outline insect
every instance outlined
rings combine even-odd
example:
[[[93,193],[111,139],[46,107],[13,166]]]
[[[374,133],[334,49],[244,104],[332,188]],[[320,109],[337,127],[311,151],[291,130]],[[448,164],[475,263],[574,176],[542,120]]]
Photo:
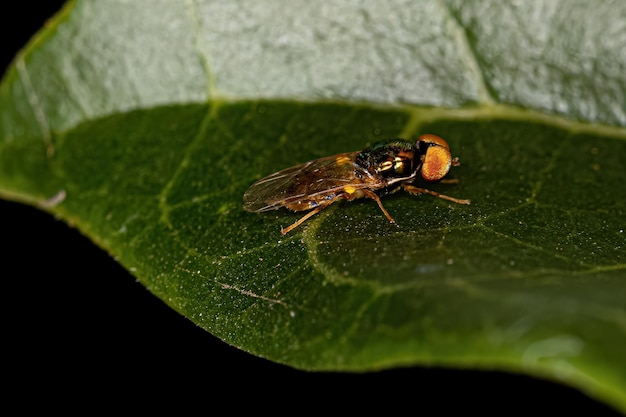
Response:
[[[444,139],[433,134],[423,134],[415,143],[402,139],[393,139],[376,143],[363,150],[335,155],[314,160],[279,171],[252,184],[243,196],[243,209],[249,212],[264,212],[285,207],[293,211],[311,210],[290,226],[280,229],[283,236],[331,204],[339,200],[352,200],[364,197],[374,199],[390,223],[396,222],[383,205],[379,196],[398,191],[401,188],[413,195],[428,194],[460,204],[470,204],[470,200],[454,198],[414,185],[419,173],[421,178],[425,183],[440,182],[452,166],[459,166],[458,158],[453,158],[448,144]],[[456,180],[442,180],[454,184]]]

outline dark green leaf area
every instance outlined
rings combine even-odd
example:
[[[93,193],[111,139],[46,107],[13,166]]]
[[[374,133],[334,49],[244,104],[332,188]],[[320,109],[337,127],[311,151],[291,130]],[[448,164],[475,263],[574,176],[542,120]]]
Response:
[[[161,194],[180,166],[183,151],[194,138],[208,110],[203,106],[191,106],[183,109],[178,107],[155,109],[149,112],[133,112],[87,122],[59,138],[55,144],[56,152],[52,162],[53,171],[60,178],[67,195],[59,210],[77,223],[93,238],[117,255],[116,245],[127,245],[141,238],[147,228],[154,227],[162,216],[160,209]],[[136,253],[124,250],[124,255],[145,256],[146,252]]]
[[[28,196],[29,200],[36,196],[41,200],[47,199],[59,192],[62,186],[58,178],[50,170],[51,164],[45,149],[44,141],[37,137],[24,137],[19,140],[13,140],[0,143],[0,175],[3,191],[8,190]]]
[[[560,363],[538,365],[548,350],[552,358],[566,358],[569,366],[620,383],[618,346],[626,343],[624,328],[624,216],[626,196],[617,173],[622,168],[626,142],[618,138],[577,134],[539,123],[499,120],[463,121],[444,120],[409,131],[419,112],[324,104],[253,102],[207,106],[171,107],[128,113],[85,123],[59,139],[52,169],[66,183],[67,197],[57,210],[108,249],[154,293],[188,318],[229,343],[272,360],[307,369],[371,369],[409,363],[503,364],[516,369],[557,369]],[[359,149],[376,140],[397,136],[408,130],[409,139],[430,131],[447,139],[461,163],[448,174],[459,183],[419,184],[454,197],[472,199],[472,205],[462,205],[425,195],[410,195],[401,191],[381,199],[397,223],[390,224],[372,199],[336,202],[287,235],[279,231],[304,215],[283,209],[259,214],[242,211],[242,195],[255,180],[287,167],[316,158]],[[600,364],[588,365],[598,356],[607,359]]]
[[[185,150],[196,136],[200,125],[208,111],[205,106],[189,106],[154,109],[150,111],[137,111],[84,123],[59,140],[57,164],[64,176],[71,180],[78,181],[80,187],[90,191],[109,195],[112,199],[139,196],[158,196],[179,168]]]

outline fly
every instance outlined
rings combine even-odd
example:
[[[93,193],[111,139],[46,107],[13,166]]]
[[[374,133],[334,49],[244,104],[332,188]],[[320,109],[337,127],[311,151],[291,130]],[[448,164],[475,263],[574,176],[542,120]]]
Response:
[[[361,151],[344,153],[314,160],[279,171],[252,184],[243,196],[243,209],[249,212],[264,212],[284,207],[296,212],[311,210],[293,224],[281,230],[283,236],[331,204],[339,200],[352,200],[365,197],[375,200],[390,223],[396,222],[383,206],[380,196],[398,191],[401,188],[413,195],[428,194],[459,204],[470,204],[470,200],[453,198],[425,188],[414,185],[419,175],[424,182],[431,183],[441,181],[453,166],[459,166],[458,158],[452,158],[448,143],[442,138],[432,134],[423,134],[415,143],[402,139],[395,139],[379,142]],[[447,180],[453,184],[457,180]]]

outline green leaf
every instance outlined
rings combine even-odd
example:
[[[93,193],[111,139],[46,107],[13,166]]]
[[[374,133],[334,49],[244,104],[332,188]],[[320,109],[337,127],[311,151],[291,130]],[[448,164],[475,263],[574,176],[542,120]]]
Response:
[[[440,365],[513,371],[562,381],[626,412],[626,190],[623,186],[626,162],[626,26],[626,6],[618,2],[471,2],[451,1],[342,3],[268,0],[256,2],[211,1],[177,2],[71,1],[16,59],[0,85],[0,196],[45,208],[74,226],[113,256],[168,305],[229,344],[274,361],[309,370],[370,370],[409,365]],[[434,184],[431,189],[473,202],[467,207],[424,195],[392,194],[382,201],[397,223],[390,225],[372,200],[335,203],[284,237],[279,231],[304,215],[283,210],[255,215],[242,210],[242,195],[253,181],[289,166],[312,159],[360,149],[376,140],[398,136],[413,138],[426,131],[445,137],[462,163],[449,174],[458,184]]]

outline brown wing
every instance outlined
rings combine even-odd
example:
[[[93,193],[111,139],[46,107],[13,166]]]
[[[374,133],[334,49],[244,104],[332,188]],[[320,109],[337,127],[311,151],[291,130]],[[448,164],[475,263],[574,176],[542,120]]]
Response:
[[[260,180],[251,185],[244,195],[243,199],[244,203],[243,207],[246,211],[259,212],[274,210],[296,202],[311,202],[313,208],[316,202],[331,198],[349,186],[356,188],[377,188],[371,175],[353,162],[358,152],[351,152],[318,159],[284,169]]]

